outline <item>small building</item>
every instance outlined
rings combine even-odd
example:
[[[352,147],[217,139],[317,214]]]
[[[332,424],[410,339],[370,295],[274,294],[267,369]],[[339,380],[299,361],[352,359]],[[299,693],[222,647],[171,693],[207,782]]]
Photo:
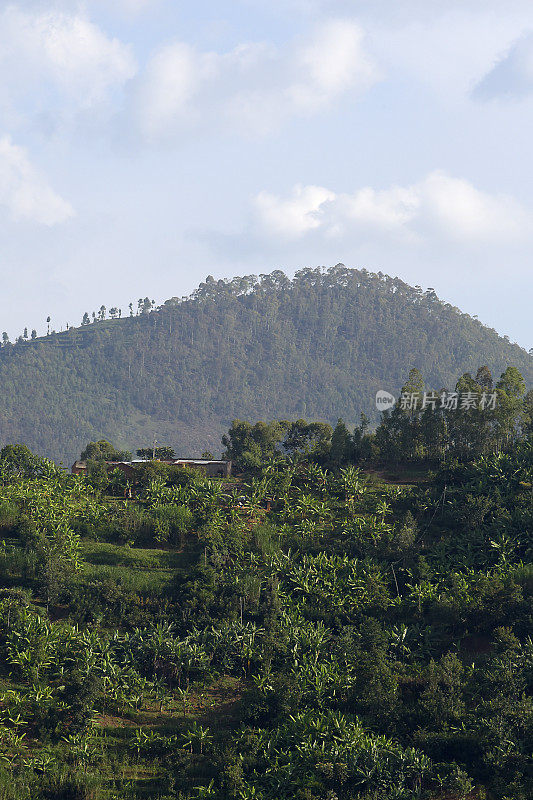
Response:
[[[71,469],[71,473],[74,474],[85,474],[87,469],[86,461],[82,461],[78,460],[72,465]]]
[[[211,477],[230,477],[231,475],[232,462],[224,460],[200,459],[179,459],[172,462],[173,465],[191,469],[196,469]]]
[[[232,462],[223,460],[197,459],[175,459],[157,462],[170,466],[175,466],[197,470],[210,477],[231,477]],[[135,480],[135,474],[137,469],[144,464],[150,463],[150,460],[144,459],[138,459],[128,462],[105,462],[105,466],[110,473],[117,468],[124,473],[129,480]],[[86,474],[87,470],[87,463],[84,461],[76,461],[71,468],[72,474]]]

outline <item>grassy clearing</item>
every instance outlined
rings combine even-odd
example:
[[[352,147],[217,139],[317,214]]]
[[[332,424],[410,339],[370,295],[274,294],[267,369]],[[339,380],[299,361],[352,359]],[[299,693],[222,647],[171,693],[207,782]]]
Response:
[[[144,549],[105,543],[82,541],[83,570],[78,579],[80,583],[97,580],[111,579],[118,582],[125,588],[137,591],[161,591],[168,587],[179,573],[186,574],[194,562],[193,553],[187,550],[181,552],[159,549]]]

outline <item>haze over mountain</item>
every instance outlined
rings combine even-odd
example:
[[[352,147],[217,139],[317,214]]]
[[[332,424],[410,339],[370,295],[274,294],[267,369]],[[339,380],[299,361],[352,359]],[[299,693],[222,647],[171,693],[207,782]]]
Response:
[[[399,279],[339,265],[330,269],[302,269],[291,281],[281,272],[216,281],[208,277],[189,298],[172,298],[155,310],[127,318],[98,321],[61,333],[0,348],[0,444],[23,442],[41,454],[70,464],[88,441],[108,437],[116,446],[133,450],[154,440],[174,446],[179,455],[197,455],[207,448],[219,454],[221,436],[234,418],[259,420],[306,417],[335,423],[339,416],[351,425],[359,421],[361,411],[375,418],[374,393],[381,388],[397,393],[412,366],[420,369],[430,389],[453,388],[459,376],[486,363],[496,377],[510,364],[520,369],[529,387],[533,384],[533,358],[526,351],[453,306],[439,300],[433,291],[410,286]]]

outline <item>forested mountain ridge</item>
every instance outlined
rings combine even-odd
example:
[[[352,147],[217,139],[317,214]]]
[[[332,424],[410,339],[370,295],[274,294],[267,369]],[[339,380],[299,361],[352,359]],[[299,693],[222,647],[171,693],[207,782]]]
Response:
[[[453,388],[458,375],[486,363],[496,376],[511,364],[520,370],[528,386],[533,385],[533,359],[527,352],[454,307],[439,300],[433,290],[421,291],[396,278],[338,265],[328,270],[304,268],[291,281],[282,272],[217,281],[209,277],[189,298],[173,298],[156,309],[127,318],[97,321],[60,333],[0,348],[0,443],[20,441],[54,459],[73,460],[88,440],[106,437],[125,449],[154,436],[174,446],[180,455],[195,455],[207,447],[219,452],[221,435],[233,418],[265,419],[306,417],[334,422],[341,416],[349,423],[357,421],[361,412],[373,413],[375,392],[381,388],[397,393],[411,367],[418,367],[432,389]]]

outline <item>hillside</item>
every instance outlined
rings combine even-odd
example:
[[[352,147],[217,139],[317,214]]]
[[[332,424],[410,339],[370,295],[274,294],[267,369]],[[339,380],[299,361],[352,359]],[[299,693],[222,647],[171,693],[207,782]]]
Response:
[[[0,800],[452,800],[532,800],[533,699],[531,626],[533,575],[531,562],[533,441],[523,438],[511,450],[435,471],[421,486],[392,486],[353,468],[326,470],[309,461],[266,463],[242,480],[210,479],[199,473],[143,473],[132,497],[123,501],[126,477],[71,476],[33,455],[10,449],[0,453]]]
[[[209,278],[188,298],[173,298],[156,310],[133,317],[97,322],[29,342],[5,345],[0,351],[0,444],[18,441],[51,458],[71,462],[89,440],[105,437],[127,449],[156,439],[174,446],[180,455],[196,455],[207,447],[219,453],[221,436],[233,418],[264,419],[305,417],[335,422],[340,415],[350,424],[358,421],[360,413],[375,414],[373,398],[379,388],[398,391],[411,367],[416,366],[435,389],[453,386],[458,375],[486,364],[497,376],[510,364],[520,369],[529,387],[533,384],[533,358],[525,351],[451,305],[441,302],[433,292],[411,287],[398,279],[339,266],[326,270],[302,269],[291,282],[282,272],[217,281]]]

